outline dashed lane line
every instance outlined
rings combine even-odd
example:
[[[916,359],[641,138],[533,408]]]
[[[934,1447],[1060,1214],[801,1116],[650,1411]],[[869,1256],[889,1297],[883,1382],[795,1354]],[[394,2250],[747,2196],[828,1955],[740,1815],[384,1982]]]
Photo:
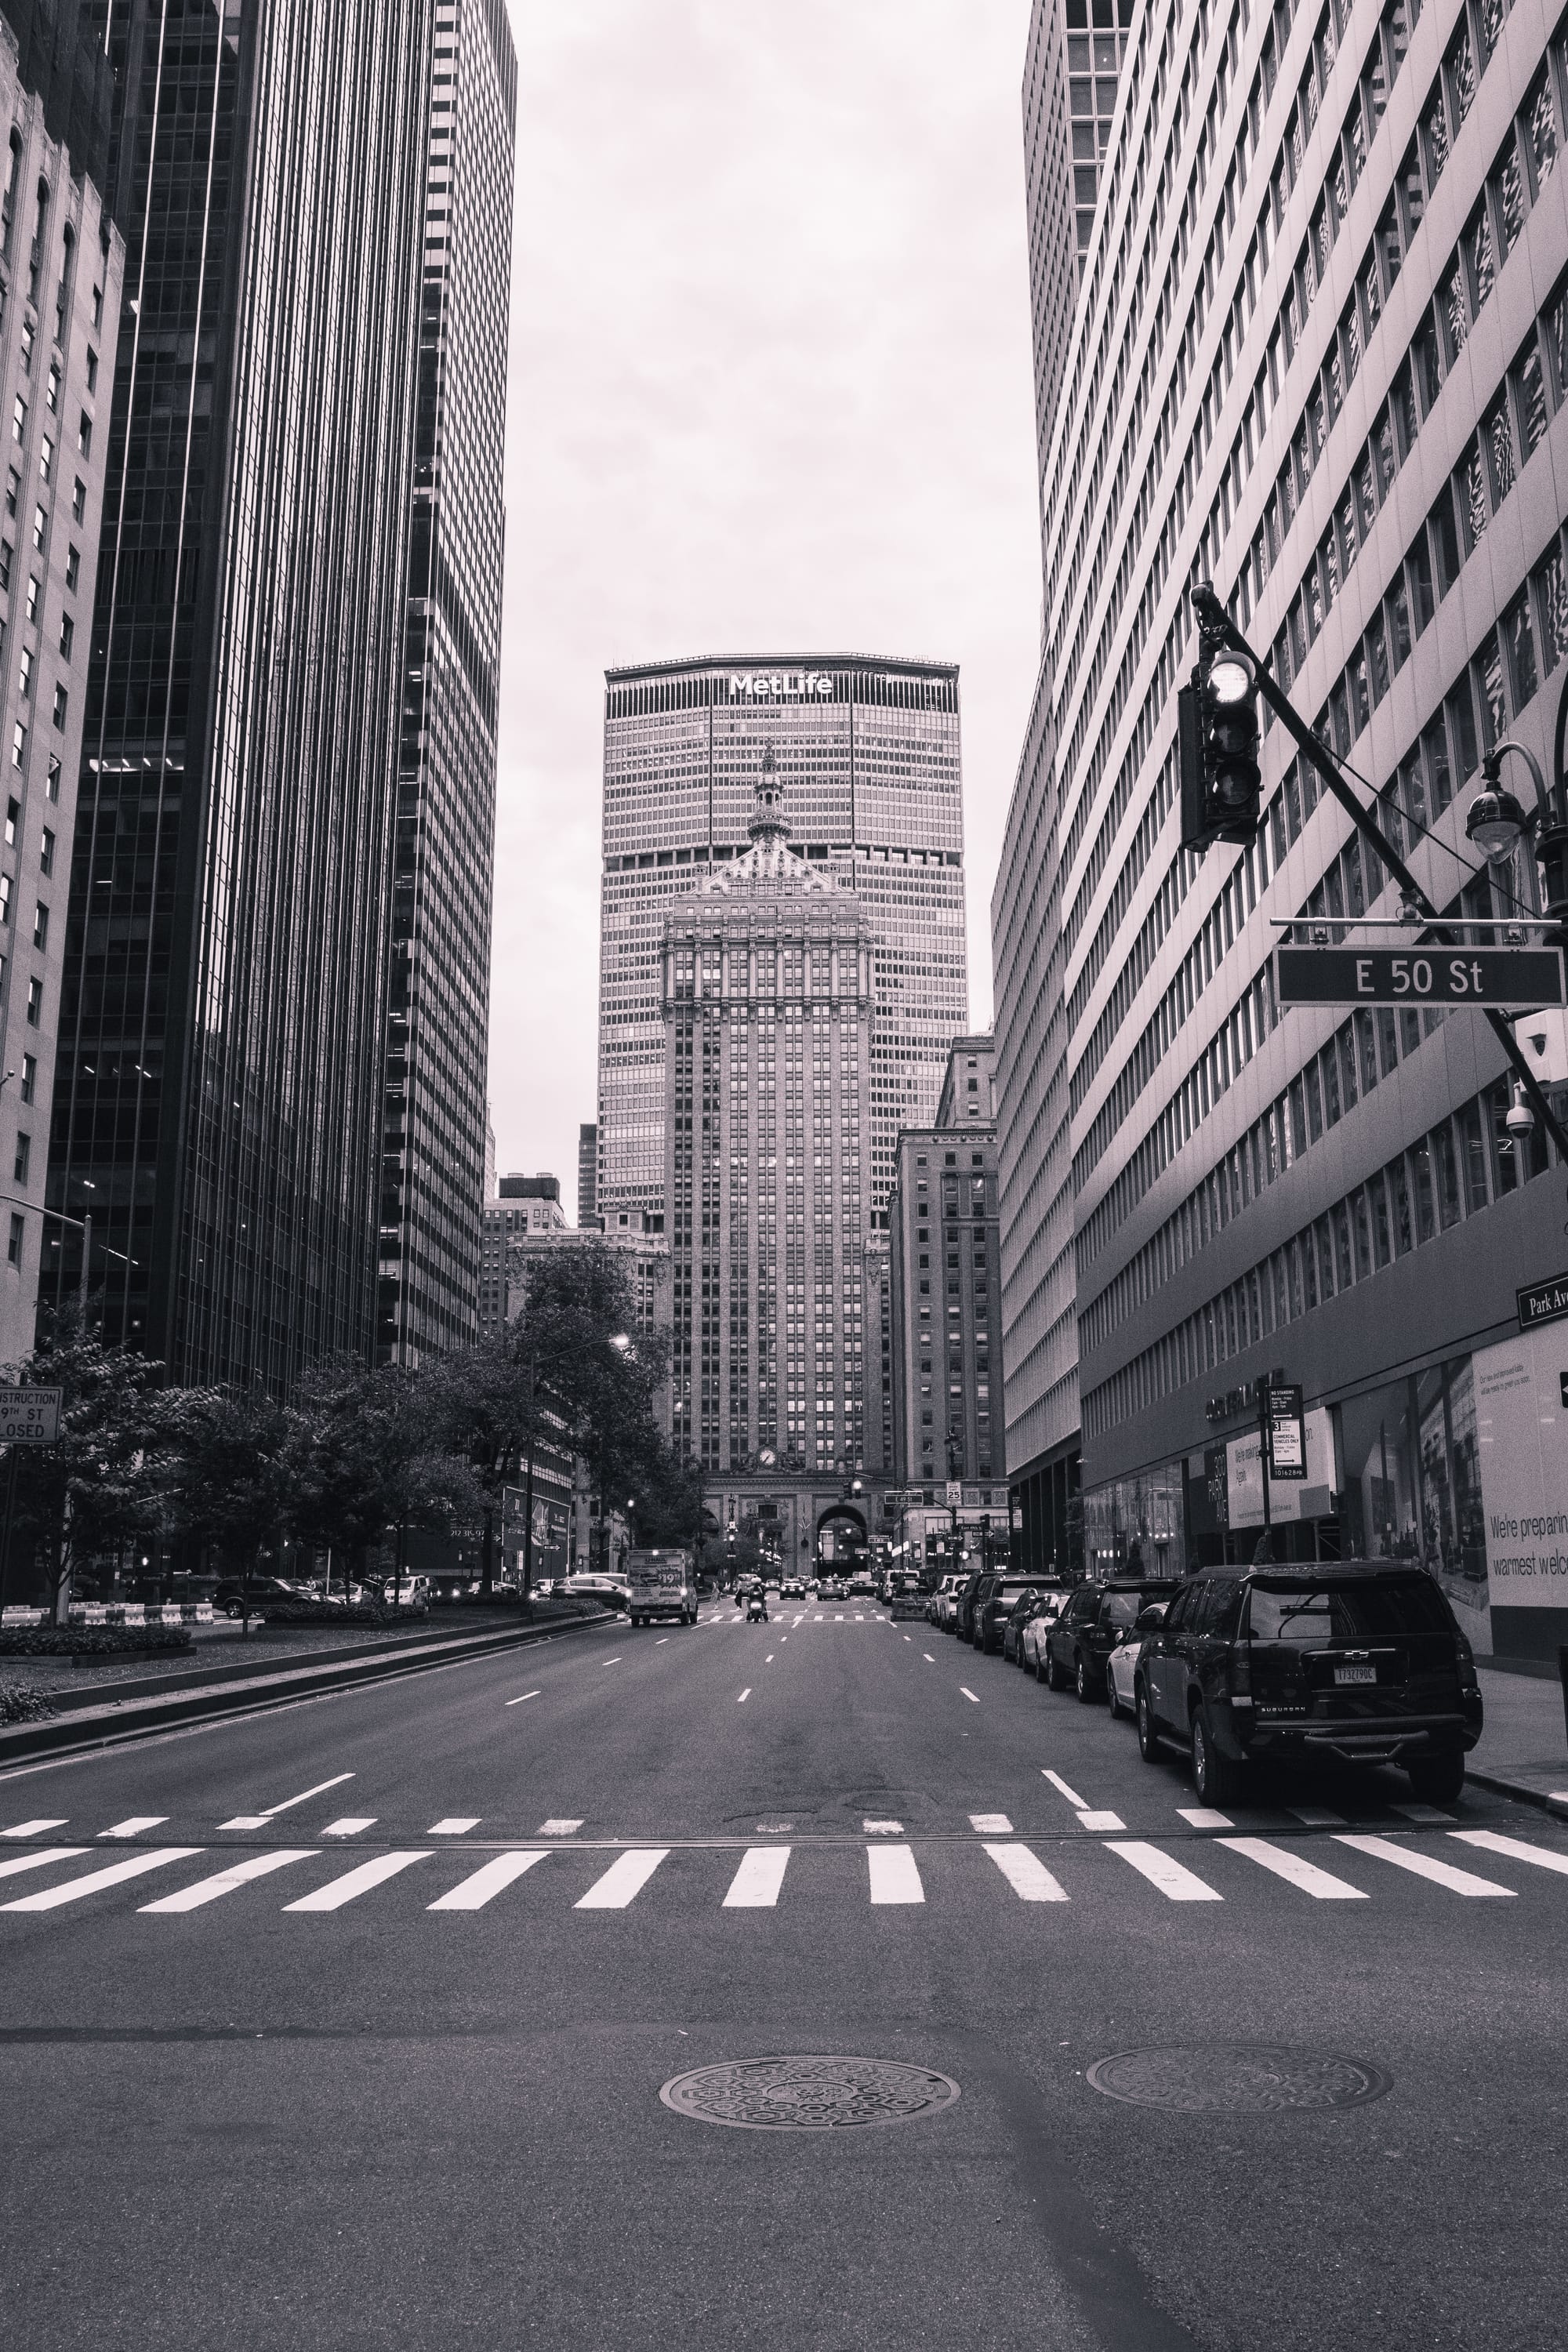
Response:
[[[482,1908],[499,1893],[547,1856],[549,1849],[536,1848],[502,1854],[484,1864],[439,1898],[426,1906],[427,1910],[471,1912]]]
[[[961,1685],[960,1688],[963,1696],[972,1703],[979,1704],[978,1696],[966,1686]]]
[[[745,1703],[752,1694],[751,1686],[748,1686],[738,1695],[737,1704]]]
[[[1048,1768],[1042,1768],[1042,1773],[1075,1810],[1081,1811],[1087,1808],[1087,1801],[1076,1792],[1055,1770]]]
[[[520,1705],[541,1695],[540,1690],[536,1689],[523,1694],[504,1703],[505,1706],[509,1707]]]
[[[219,1825],[222,1830],[257,1829],[264,1827],[279,1814],[300,1805],[355,1776],[353,1771],[345,1771],[293,1797],[255,1813],[238,1816]]]

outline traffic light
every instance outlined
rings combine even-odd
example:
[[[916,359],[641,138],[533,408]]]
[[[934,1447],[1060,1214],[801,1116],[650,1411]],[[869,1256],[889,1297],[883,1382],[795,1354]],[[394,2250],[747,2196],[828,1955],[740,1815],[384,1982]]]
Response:
[[[1261,824],[1259,734],[1253,669],[1247,658],[1229,651],[1205,648],[1192,683],[1179,691],[1178,703],[1183,845],[1202,851],[1216,840],[1246,845],[1252,841]]]

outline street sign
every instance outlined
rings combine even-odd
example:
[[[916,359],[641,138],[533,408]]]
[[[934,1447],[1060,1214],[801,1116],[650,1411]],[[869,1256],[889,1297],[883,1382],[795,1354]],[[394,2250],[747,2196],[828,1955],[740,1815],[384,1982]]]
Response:
[[[948,1480],[945,1486],[945,1507],[951,1509],[960,1507],[963,1500],[963,1488],[961,1481]]]
[[[0,1384],[0,1444],[47,1444],[58,1441],[59,1418],[63,1391],[59,1387],[22,1388]]]
[[[1517,1289],[1516,1296],[1519,1328],[1522,1331],[1568,1318],[1568,1271],[1545,1281]]]
[[[1568,1002],[1563,951],[1556,949],[1458,949],[1428,944],[1413,949],[1280,947],[1276,953],[1278,997],[1286,1003],[1494,1006],[1558,1005]]]
[[[1307,1475],[1303,1390],[1300,1385],[1270,1383],[1268,1390],[1267,1414],[1269,1476],[1276,1480],[1304,1480]]]

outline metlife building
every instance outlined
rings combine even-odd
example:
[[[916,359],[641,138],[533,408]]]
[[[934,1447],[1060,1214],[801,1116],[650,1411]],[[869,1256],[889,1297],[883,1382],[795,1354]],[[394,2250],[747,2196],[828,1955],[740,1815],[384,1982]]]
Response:
[[[787,655],[655,664],[605,673],[598,1118],[599,1210],[664,1212],[664,1037],[659,950],[668,907],[744,850],[763,751],[772,748],[791,814],[794,847],[860,899],[873,924],[870,1137],[870,1224],[884,1227],[898,1129],[932,1122],[952,1039],[968,1026],[958,672],[955,666],[847,655]]]

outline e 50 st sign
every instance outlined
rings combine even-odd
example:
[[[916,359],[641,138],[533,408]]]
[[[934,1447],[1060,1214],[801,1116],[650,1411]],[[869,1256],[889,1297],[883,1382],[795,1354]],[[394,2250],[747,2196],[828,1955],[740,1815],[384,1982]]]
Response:
[[[1529,1007],[1565,1003],[1563,951],[1555,949],[1461,949],[1430,945],[1408,950],[1280,946],[1277,952],[1277,991],[1282,1003],[1426,1004]]]

